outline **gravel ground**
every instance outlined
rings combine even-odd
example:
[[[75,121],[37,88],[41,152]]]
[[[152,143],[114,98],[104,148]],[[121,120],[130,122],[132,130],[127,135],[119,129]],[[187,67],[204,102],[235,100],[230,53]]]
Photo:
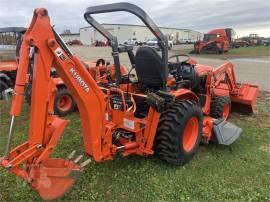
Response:
[[[266,57],[262,58],[239,58],[227,59],[234,64],[235,68],[236,75],[239,82],[248,82],[259,86],[261,90],[266,91],[270,91],[270,57]],[[75,46],[70,48],[72,49],[73,53],[83,60],[95,60],[99,58],[104,58],[104,59],[112,62],[111,49],[108,47],[99,47],[79,46]],[[217,67],[227,61],[223,59],[215,59],[203,57],[191,56],[195,59],[201,64],[209,65],[215,67]],[[128,67],[130,66],[129,60],[126,54],[121,54],[120,57],[121,64],[122,64]],[[183,46],[179,46],[176,48],[180,50],[188,48],[192,45],[187,45]],[[169,55],[173,53],[169,52]]]

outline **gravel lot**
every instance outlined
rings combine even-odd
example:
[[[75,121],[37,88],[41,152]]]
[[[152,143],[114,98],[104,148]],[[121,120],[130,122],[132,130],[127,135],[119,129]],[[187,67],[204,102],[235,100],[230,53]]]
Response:
[[[239,82],[248,82],[254,84],[259,85],[260,90],[266,91],[270,91],[270,57],[266,57],[262,58],[239,58],[227,59],[234,64],[235,68],[236,75]],[[111,49],[108,47],[97,47],[79,46],[75,46],[70,48],[73,52],[73,53],[83,60],[95,60],[99,58],[104,58],[104,59],[112,62]],[[227,61],[223,59],[215,59],[203,57],[199,57],[196,55],[191,57],[196,59],[199,63],[212,66],[217,67]],[[120,54],[121,65],[122,64],[128,67],[130,66],[129,61],[127,54]],[[190,45],[184,45],[176,48],[179,50],[189,48]],[[170,51],[169,54],[173,54]]]

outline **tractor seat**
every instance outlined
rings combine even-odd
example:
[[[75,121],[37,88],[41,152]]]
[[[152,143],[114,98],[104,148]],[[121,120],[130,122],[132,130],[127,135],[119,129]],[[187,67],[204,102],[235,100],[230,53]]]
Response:
[[[137,75],[139,84],[141,84],[142,89],[147,90],[145,89],[156,90],[164,90],[166,86],[166,71],[162,60],[160,56],[157,52],[157,51],[150,47],[139,47],[136,53],[135,62],[135,68]]]

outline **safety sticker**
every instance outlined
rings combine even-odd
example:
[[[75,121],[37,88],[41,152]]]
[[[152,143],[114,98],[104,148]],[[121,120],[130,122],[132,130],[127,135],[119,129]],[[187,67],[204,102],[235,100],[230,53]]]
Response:
[[[123,120],[124,124],[124,127],[129,128],[134,130],[135,127],[134,124],[135,126],[134,121],[124,118]]]

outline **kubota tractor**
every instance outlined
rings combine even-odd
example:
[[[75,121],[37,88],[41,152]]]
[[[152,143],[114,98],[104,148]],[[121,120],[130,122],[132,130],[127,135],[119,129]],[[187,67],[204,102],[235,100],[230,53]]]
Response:
[[[117,153],[125,157],[131,155],[150,156],[156,153],[162,160],[175,165],[183,165],[191,160],[196,152],[201,141],[227,145],[233,143],[240,135],[241,129],[231,123],[227,122],[225,117],[216,110],[221,107],[216,105],[216,109],[211,115],[211,103],[218,103],[219,95],[231,97],[238,103],[250,104],[246,99],[252,94],[255,104],[257,88],[249,85],[237,84],[232,73],[232,66],[229,62],[218,69],[215,73],[210,67],[197,65],[192,59],[180,60],[180,56],[174,56],[175,61],[168,61],[168,46],[167,39],[152,20],[140,7],[127,3],[116,3],[86,8],[84,16],[87,22],[106,38],[110,42],[114,64],[101,66],[95,69],[97,76],[95,80],[76,56],[74,56],[51,25],[47,10],[42,8],[35,10],[31,24],[25,34],[21,48],[19,64],[11,110],[11,121],[6,152],[0,161],[2,166],[12,173],[26,180],[40,195],[45,200],[55,199],[63,195],[75,182],[82,172],[86,165],[90,163],[90,159],[80,164],[82,156],[74,158],[74,151],[65,159],[54,158],[50,157],[58,142],[68,121],[53,114],[54,97],[56,92],[56,86],[51,75],[51,66],[55,67],[57,73],[63,81],[77,103],[80,115],[85,153],[97,162],[112,160]],[[134,55],[131,46],[121,46],[117,44],[117,39],[92,17],[92,14],[106,13],[123,11],[131,13],[139,17],[159,41],[161,56],[153,49],[149,47],[140,47]],[[11,144],[13,134],[15,119],[20,114],[26,82],[28,68],[31,60],[34,60],[29,134],[26,142],[12,149]],[[119,53],[128,53],[132,67],[128,72],[123,70],[119,58]],[[131,76],[131,71],[135,71],[137,75],[137,81]]]
[[[208,53],[223,54],[224,52],[228,52],[231,47],[232,47],[232,43],[234,38],[235,32],[234,30],[230,28],[225,28],[227,29],[215,29],[211,31],[206,34],[204,34],[204,37],[202,41],[197,41],[194,45],[194,50],[190,53],[198,53],[196,54],[204,53]]]

